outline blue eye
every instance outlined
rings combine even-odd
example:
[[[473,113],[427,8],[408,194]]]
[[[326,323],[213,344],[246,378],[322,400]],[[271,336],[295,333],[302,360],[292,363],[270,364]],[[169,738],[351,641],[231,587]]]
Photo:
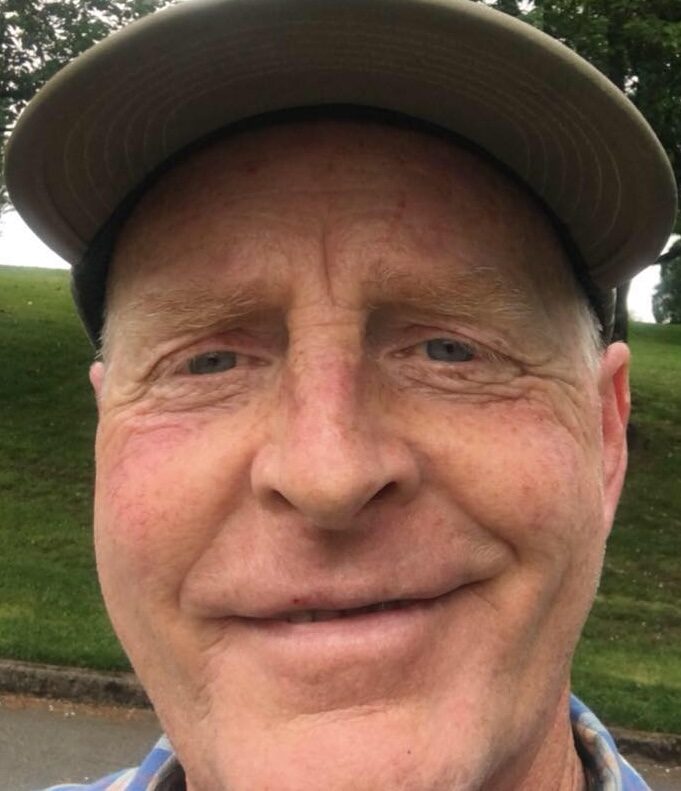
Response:
[[[233,352],[229,351],[212,351],[192,357],[188,364],[188,369],[189,373],[198,375],[224,372],[235,367],[237,355]]]
[[[439,338],[426,341],[426,350],[429,357],[433,360],[445,362],[467,362],[474,358],[475,354],[473,349],[465,343],[456,340],[445,338]]]

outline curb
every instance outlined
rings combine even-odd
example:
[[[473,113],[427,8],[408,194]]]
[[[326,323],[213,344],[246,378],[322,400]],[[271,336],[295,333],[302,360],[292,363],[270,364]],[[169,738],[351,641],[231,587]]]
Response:
[[[614,726],[609,729],[620,751],[626,755],[634,755],[652,760],[659,763],[681,765],[681,735],[643,732],[624,729]]]
[[[150,702],[136,677],[133,673],[119,672],[103,672],[80,668],[56,666],[7,660],[0,660],[0,692],[66,700],[74,702],[114,705],[136,708],[151,708]],[[681,735],[635,731],[612,726],[610,730],[620,750],[627,755],[634,755],[662,763],[681,765]]]
[[[102,672],[81,668],[65,667],[4,660],[0,660],[0,692],[58,699],[80,702],[95,703],[140,708],[151,708],[150,703],[134,673],[116,672]]]

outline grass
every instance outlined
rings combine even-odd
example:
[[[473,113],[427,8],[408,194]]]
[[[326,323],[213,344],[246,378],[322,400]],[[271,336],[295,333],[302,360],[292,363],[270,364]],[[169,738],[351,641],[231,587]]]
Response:
[[[91,351],[71,307],[67,272],[0,267],[0,427],[0,647],[0,657],[107,668],[123,668],[128,665],[107,623],[96,580],[90,534],[93,473],[91,455],[96,413],[86,377]]]
[[[92,472],[91,452],[96,413],[86,377],[92,353],[70,305],[67,273],[60,271],[0,268],[0,420],[0,657],[102,668],[127,668],[127,662],[109,627],[97,587],[90,536]],[[633,324],[631,344],[635,361],[632,374],[635,432],[627,486],[610,545],[600,592],[580,646],[574,672],[574,689],[610,724],[681,734],[681,496],[681,326],[662,327]]]
[[[681,326],[631,325],[632,370],[632,431],[629,469],[625,489],[608,550],[601,587],[579,649],[573,677],[574,688],[606,721],[631,727],[681,733],[681,525]]]

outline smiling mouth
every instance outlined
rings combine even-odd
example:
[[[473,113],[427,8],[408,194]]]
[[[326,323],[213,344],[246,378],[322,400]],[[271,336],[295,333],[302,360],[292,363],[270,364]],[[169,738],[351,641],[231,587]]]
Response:
[[[275,620],[284,621],[295,624],[329,621],[337,619],[350,618],[362,615],[398,610],[417,604],[418,600],[406,599],[380,602],[370,605],[350,609],[328,610],[303,610],[290,612],[275,616]]]

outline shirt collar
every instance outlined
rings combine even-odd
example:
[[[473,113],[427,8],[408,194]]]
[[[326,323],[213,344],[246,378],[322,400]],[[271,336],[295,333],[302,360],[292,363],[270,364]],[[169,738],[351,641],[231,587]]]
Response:
[[[596,716],[576,697],[572,695],[570,703],[570,714],[576,747],[586,771],[589,784],[589,791],[650,791],[649,787],[641,777],[618,751],[612,736]]]

